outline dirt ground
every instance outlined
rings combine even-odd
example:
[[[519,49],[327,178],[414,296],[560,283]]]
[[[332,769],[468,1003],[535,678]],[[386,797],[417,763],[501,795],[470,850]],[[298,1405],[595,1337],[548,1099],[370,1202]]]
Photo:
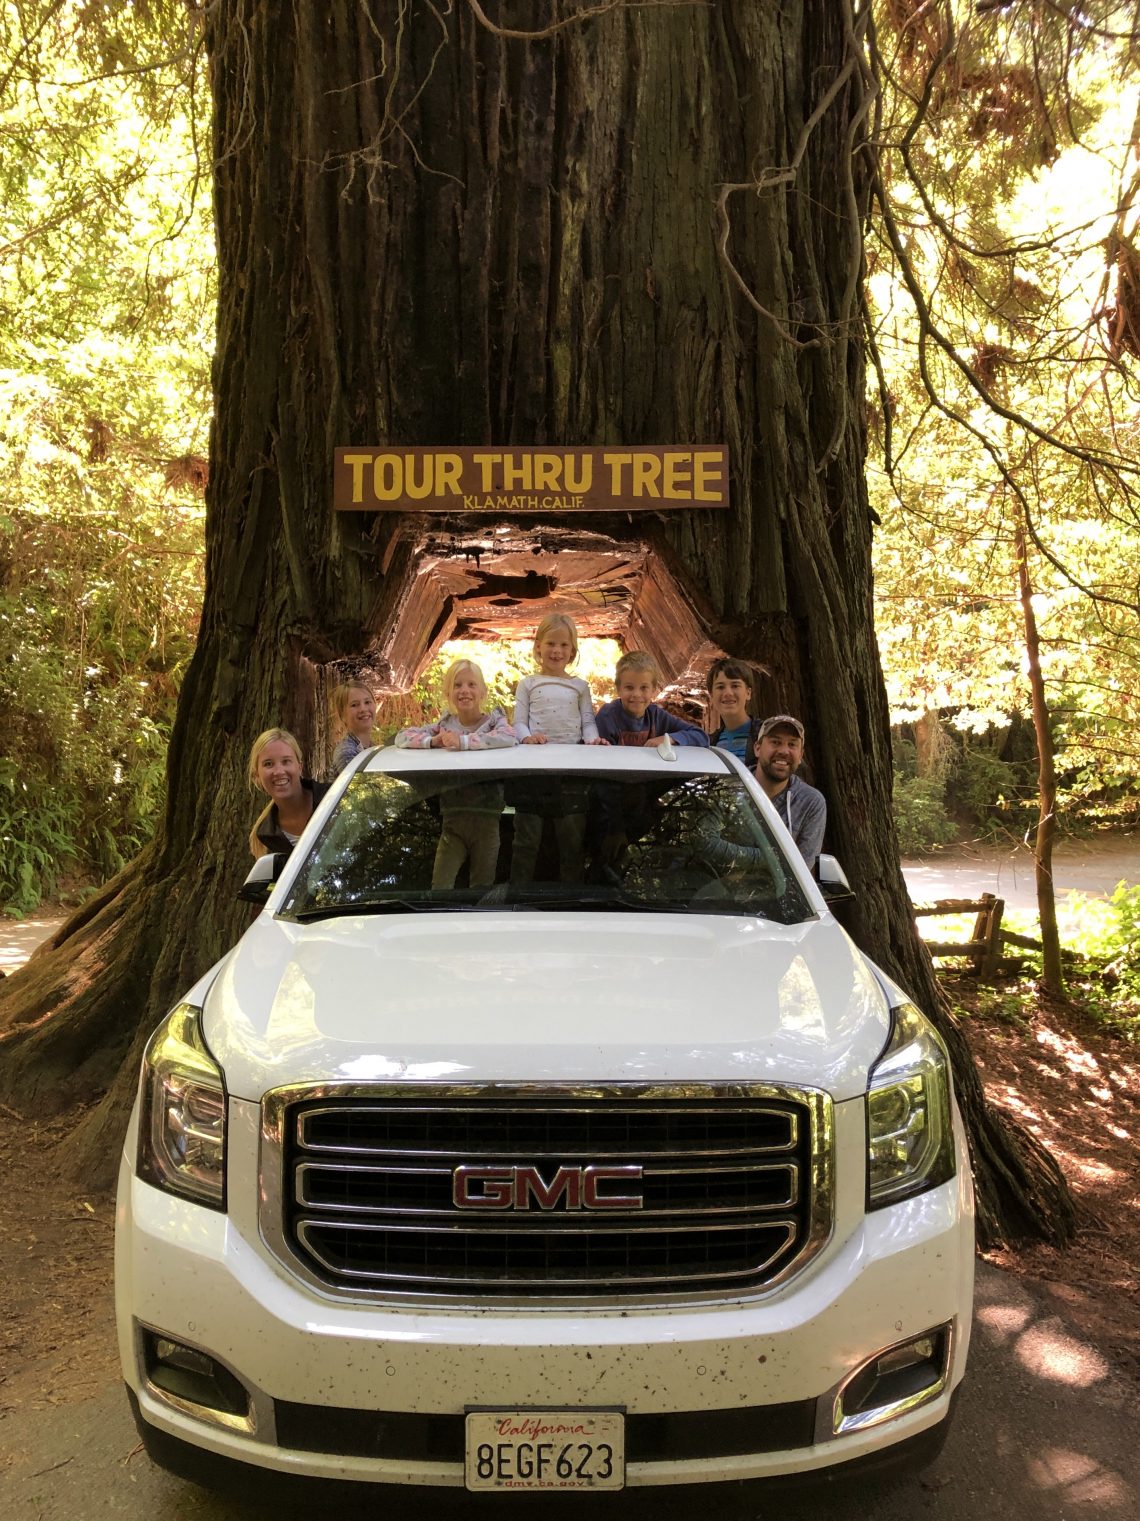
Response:
[[[1062,1165],[1084,1218],[1076,1240],[1065,1250],[1040,1245],[988,1253],[987,1259],[1029,1281],[1055,1301],[1067,1319],[1091,1341],[1113,1357],[1118,1368],[1140,1382],[1140,1049],[1065,1006],[1045,1007],[1025,1024],[992,1015],[968,1018],[967,1035],[983,1075],[988,1096],[1043,1140]]]

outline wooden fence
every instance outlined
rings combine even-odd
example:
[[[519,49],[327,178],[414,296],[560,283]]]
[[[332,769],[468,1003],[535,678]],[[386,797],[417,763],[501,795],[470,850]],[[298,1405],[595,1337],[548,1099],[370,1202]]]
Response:
[[[927,949],[933,957],[956,956],[968,958],[976,975],[982,980],[992,980],[1002,967],[1005,945],[1013,945],[1021,948],[1040,950],[1040,942],[1002,928],[1005,900],[985,892],[979,899],[949,899],[914,906],[915,918],[972,912],[976,915],[970,940],[963,942],[924,941]]]

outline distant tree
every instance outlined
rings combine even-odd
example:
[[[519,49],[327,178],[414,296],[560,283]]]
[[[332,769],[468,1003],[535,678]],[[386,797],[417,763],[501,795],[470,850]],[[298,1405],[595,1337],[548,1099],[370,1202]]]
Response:
[[[1050,726],[1080,787],[1133,784],[1140,758],[1140,586],[1140,475],[1134,422],[1140,318],[1136,141],[1138,24],[1134,5],[1109,0],[1082,6],[893,2],[880,8],[872,45],[882,89],[876,139],[880,146],[868,243],[867,318],[872,357],[870,490],[883,526],[876,536],[877,615],[891,704],[912,718],[945,707],[981,724],[1032,709],[1019,583],[1021,562],[1030,578]]]
[[[984,1235],[1067,1234],[1072,1208],[1057,1168],[1033,1139],[989,1110],[962,1035],[945,1012],[910,918],[891,817],[888,715],[871,620],[871,516],[864,483],[863,359],[858,318],[863,229],[874,179],[869,133],[877,90],[867,57],[870,10],[834,0],[806,0],[801,7],[620,4],[535,6],[418,3],[381,16],[350,1],[277,9],[240,0],[204,12],[214,94],[219,300],[205,610],[171,745],[166,819],[155,842],[4,992],[5,1088],[25,1104],[61,1085],[108,1092],[73,1144],[106,1175],[134,1079],[140,1032],[237,936],[243,917],[232,896],[246,866],[246,748],[270,720],[308,729],[314,665],[391,636],[412,554],[396,520],[335,519],[328,502],[331,450],[342,443],[727,441],[733,462],[733,510],[674,518],[650,531],[729,649],[770,665],[809,726],[841,853],[858,889],[863,944],[937,1014],[950,1042],[972,1134]]]
[[[188,662],[201,603],[213,262],[208,193],[195,194],[199,174],[193,150],[196,68],[192,35],[173,53],[159,13],[146,6],[110,6],[0,2],[0,752],[0,908],[27,911],[66,869],[109,876],[149,838],[163,803],[166,745],[181,672]]]

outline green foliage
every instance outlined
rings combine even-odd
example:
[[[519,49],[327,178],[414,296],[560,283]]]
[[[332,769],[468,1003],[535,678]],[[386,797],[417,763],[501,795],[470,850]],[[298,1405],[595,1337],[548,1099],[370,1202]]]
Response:
[[[1072,894],[1068,912],[1072,925],[1065,939],[1081,959],[1069,975],[1070,989],[1085,1002],[1090,1012],[1109,1028],[1134,1041],[1140,1041],[1140,886],[1121,882],[1107,901],[1084,898],[1081,894]]]
[[[1134,440],[1135,371],[1140,345],[1140,295],[1135,166],[1135,13],[1123,0],[1094,0],[1088,7],[919,5],[876,5],[874,54],[882,86],[875,134],[883,188],[868,240],[868,324],[874,340],[868,402],[872,441],[882,453],[870,462],[869,494],[882,525],[876,531],[876,613],[884,672],[896,722],[946,710],[979,730],[1029,711],[1025,637],[1014,543],[1019,530],[1029,538],[1028,572],[1060,770],[1082,778],[1083,796],[1130,785],[1140,767],[1140,645],[1136,638],[1140,495]],[[1001,792],[1011,810],[1023,788],[992,773],[964,785],[974,808],[987,787]]]
[[[1058,903],[1058,919],[1069,1002],[1113,1032],[1133,1042],[1140,1042],[1140,885],[1119,884],[1110,898],[1091,898],[1072,890]],[[1021,1027],[1029,1026],[1040,995],[1037,982],[1041,972],[1041,953],[1019,948],[1012,952],[1023,964],[1015,977],[996,986],[974,985],[973,1003],[976,1014]],[[919,920],[921,931],[926,939],[956,941],[970,937],[972,916],[961,915]],[[1037,915],[1030,911],[1006,910],[1002,928],[1034,939],[1040,935]],[[970,1014],[969,1008],[958,1008],[959,1014]]]
[[[89,5],[0,1],[0,575],[0,731],[3,735],[1,906],[26,912],[70,864],[98,876],[115,871],[150,837],[163,802],[165,748],[182,671],[191,653],[201,601],[203,508],[213,314],[212,232],[206,196],[199,195],[199,37],[186,10],[172,3]]]
[[[55,796],[23,779],[12,762],[4,758],[0,762],[0,900],[12,913],[21,914],[35,908],[44,893],[53,892],[61,873],[73,858],[79,827],[77,802],[74,796]]]
[[[1032,767],[1004,760],[991,747],[966,743],[957,755],[947,783],[947,800],[951,809],[983,837],[995,839],[1018,837],[1036,820],[1035,775]]]
[[[894,779],[893,808],[900,849],[903,855],[922,855],[950,843],[956,838],[957,828],[946,812],[945,801],[945,783],[936,779],[904,775],[896,771]]]

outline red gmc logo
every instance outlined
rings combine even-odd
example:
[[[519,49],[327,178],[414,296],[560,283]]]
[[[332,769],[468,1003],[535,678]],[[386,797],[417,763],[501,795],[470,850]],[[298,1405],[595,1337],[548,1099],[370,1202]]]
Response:
[[[579,1167],[560,1165],[548,1182],[537,1166],[486,1165],[464,1164],[453,1170],[453,1202],[458,1209],[526,1210],[535,1205],[543,1211],[553,1211],[561,1200],[567,1210],[641,1209],[644,1205],[641,1192],[618,1191],[617,1185],[641,1182],[643,1171],[641,1164],[611,1166],[597,1165]]]

